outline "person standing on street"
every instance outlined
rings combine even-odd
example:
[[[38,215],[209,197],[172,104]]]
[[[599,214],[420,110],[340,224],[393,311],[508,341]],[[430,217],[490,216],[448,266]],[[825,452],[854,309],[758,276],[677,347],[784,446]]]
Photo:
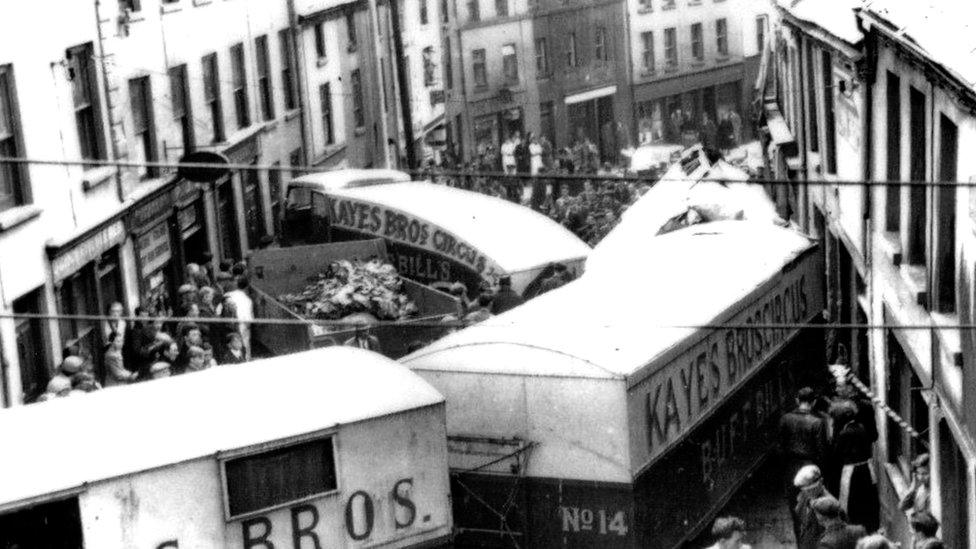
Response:
[[[864,526],[872,532],[879,527],[880,505],[872,456],[872,441],[867,429],[857,418],[857,406],[851,402],[847,402],[846,410],[839,416],[838,430],[834,433],[833,461],[841,466],[839,489],[839,502],[851,521]]]
[[[501,154],[503,171],[508,174],[514,173],[516,169],[515,149],[516,145],[515,140],[515,136],[513,133],[509,138],[504,141],[501,146]]]
[[[730,140],[730,148],[736,148],[742,141],[742,121],[741,116],[737,113],[735,109],[730,109],[727,117],[729,122],[729,126],[731,131]]]
[[[528,146],[530,161],[530,171],[532,175],[536,175],[540,173],[543,167],[543,146],[530,131],[528,141]]]
[[[942,545],[942,541],[938,539],[937,534],[939,527],[939,522],[932,514],[927,511],[923,511],[912,516],[910,523],[913,534],[913,549],[941,549]]]
[[[794,528],[798,549],[817,549],[820,540],[824,532],[824,528],[817,519],[815,512],[811,505],[812,501],[825,496],[831,496],[824,485],[820,469],[815,465],[806,465],[800,469],[794,480],[794,484],[800,491],[794,509],[794,516],[798,518],[794,524]]]
[[[498,315],[512,309],[524,303],[524,299],[516,292],[511,287],[512,282],[510,276],[504,276],[499,279],[499,288],[494,297],[491,307],[491,314]]]
[[[796,525],[797,519],[794,508],[800,490],[794,484],[794,479],[801,468],[807,465],[817,465],[822,468],[828,445],[826,422],[812,411],[816,396],[810,387],[803,387],[798,391],[796,399],[797,405],[796,409],[783,415],[779,423],[779,449],[784,461],[784,491]]]
[[[248,295],[249,281],[245,275],[239,275],[236,284],[236,289],[227,293],[227,297],[233,304],[237,319],[241,321],[237,326],[237,330],[241,336],[247,360],[251,360],[251,323],[254,319],[254,311],[253,302]]]
[[[862,525],[849,524],[845,521],[840,503],[831,496],[825,496],[814,500],[810,503],[818,520],[824,529],[824,533],[819,541],[818,549],[856,549],[857,541],[868,534]]]

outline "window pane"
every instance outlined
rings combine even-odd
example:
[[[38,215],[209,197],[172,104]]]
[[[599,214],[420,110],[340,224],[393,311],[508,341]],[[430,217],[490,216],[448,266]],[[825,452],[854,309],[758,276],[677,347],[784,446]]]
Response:
[[[235,516],[279,505],[336,489],[337,483],[331,437],[226,461],[225,466],[227,497],[230,515]]]

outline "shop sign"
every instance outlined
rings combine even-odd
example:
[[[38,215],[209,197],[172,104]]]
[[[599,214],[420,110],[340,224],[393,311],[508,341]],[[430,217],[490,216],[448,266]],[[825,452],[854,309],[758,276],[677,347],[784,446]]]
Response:
[[[121,221],[117,221],[106,226],[76,246],[52,259],[52,268],[54,280],[60,280],[76,272],[89,262],[94,260],[107,251],[123,242],[125,237],[125,230]]]
[[[771,289],[720,322],[737,325],[731,328],[711,330],[701,339],[633,386],[628,393],[628,408],[631,419],[632,461],[641,468],[660,455],[702,421],[712,410],[721,405],[794,337],[798,332],[798,328],[744,328],[750,324],[787,324],[804,323],[823,310],[822,295],[822,269],[817,253],[808,253],[794,268],[781,274]]]
[[[343,198],[330,198],[331,225],[418,248],[438,254],[454,261],[477,273],[486,280],[494,280],[503,274],[503,270],[476,248],[451,233],[420,219],[393,209],[370,203]],[[430,266],[432,274],[440,273],[441,266]]]
[[[169,230],[168,225],[164,222],[154,227],[138,238],[137,245],[140,261],[141,269],[143,277],[147,277],[165,265],[171,259],[171,248]]]
[[[153,221],[170,214],[174,205],[173,196],[170,192],[164,192],[146,203],[133,209],[131,220],[132,227],[137,230],[149,224]]]

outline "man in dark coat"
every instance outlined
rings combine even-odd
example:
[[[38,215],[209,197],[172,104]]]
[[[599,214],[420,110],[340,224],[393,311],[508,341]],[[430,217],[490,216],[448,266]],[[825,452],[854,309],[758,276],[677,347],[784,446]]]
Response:
[[[833,462],[841,466],[839,484],[839,500],[851,521],[860,524],[873,531],[878,528],[880,520],[880,506],[872,456],[873,443],[870,431],[859,421],[857,405],[850,401],[846,401],[835,421]]]
[[[817,549],[821,538],[824,533],[824,528],[817,519],[816,514],[811,505],[814,500],[826,496],[832,496],[824,487],[821,470],[815,465],[806,465],[800,469],[794,480],[794,485],[800,489],[800,493],[797,499],[794,509],[797,522],[794,526],[798,549]]]
[[[797,392],[797,409],[782,415],[779,424],[779,449],[784,461],[784,490],[792,513],[799,491],[793,482],[796,475],[803,466],[812,464],[822,467],[828,444],[827,428],[826,422],[812,411],[816,396],[811,388],[803,387]],[[797,519],[794,511],[793,518],[796,525]]]
[[[859,539],[867,535],[867,532],[863,526],[848,524],[843,517],[843,512],[839,502],[831,496],[826,496],[813,500],[810,504],[818,520],[825,530],[819,542],[818,549],[855,549]]]
[[[506,276],[499,279],[499,289],[494,298],[491,308],[491,314],[497,315],[512,309],[524,303],[524,299],[516,292],[511,288],[511,278]]]

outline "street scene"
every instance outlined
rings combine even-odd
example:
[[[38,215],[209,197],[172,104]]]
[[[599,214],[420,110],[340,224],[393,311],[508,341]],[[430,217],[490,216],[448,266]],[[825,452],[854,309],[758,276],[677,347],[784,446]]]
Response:
[[[976,154],[976,4],[963,0],[208,0],[42,0],[0,6],[0,442],[0,549],[361,548],[976,549]]]

